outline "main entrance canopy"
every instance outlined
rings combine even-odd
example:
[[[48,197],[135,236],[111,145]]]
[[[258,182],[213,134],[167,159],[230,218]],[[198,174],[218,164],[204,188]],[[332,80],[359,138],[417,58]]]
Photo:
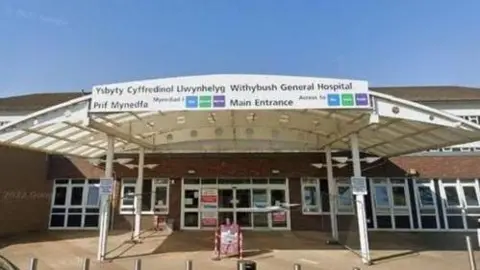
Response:
[[[33,113],[20,120],[0,128],[0,144],[53,153],[88,158],[95,158],[106,154],[108,134],[115,137],[115,153],[137,153],[140,147],[147,152],[175,153],[196,152],[298,152],[321,151],[328,145],[335,150],[350,150],[348,139],[351,134],[358,134],[360,150],[374,155],[387,157],[417,152],[429,149],[471,142],[480,140],[480,126],[449,114],[432,108],[384,94],[369,91],[367,82],[363,81],[302,77],[263,75],[205,75],[151,80],[94,86],[91,94]]]

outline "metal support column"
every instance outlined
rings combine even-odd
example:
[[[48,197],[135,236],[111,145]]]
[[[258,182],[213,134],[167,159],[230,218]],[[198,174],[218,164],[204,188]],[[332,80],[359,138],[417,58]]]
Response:
[[[355,195],[355,199],[357,212],[358,227],[360,242],[361,251],[361,255],[363,263],[367,264],[371,264],[368,236],[366,216],[365,201],[365,195]],[[351,148],[353,167],[353,177],[361,177],[361,168],[359,151],[358,138],[358,134],[352,134],[350,137]]]
[[[105,257],[107,246],[109,226],[110,200],[110,195],[102,195],[101,200],[100,214],[99,223],[99,241],[98,245],[97,258],[100,261],[104,261]],[[113,170],[114,148],[114,144],[115,140],[114,137],[109,135],[107,138],[108,142],[107,147],[106,159],[105,168],[105,179],[113,179]]]
[[[331,225],[332,237],[334,241],[339,241],[338,231],[337,212],[337,187],[336,182],[333,176],[333,172],[332,157],[330,145],[325,148],[326,162],[327,170],[328,188],[330,207],[330,215]]]
[[[141,146],[139,150],[138,171],[138,177],[136,182],[135,191],[135,199],[134,203],[135,211],[134,234],[134,239],[139,241],[140,237],[141,219],[142,197],[143,184],[144,172],[144,165],[145,149]]]

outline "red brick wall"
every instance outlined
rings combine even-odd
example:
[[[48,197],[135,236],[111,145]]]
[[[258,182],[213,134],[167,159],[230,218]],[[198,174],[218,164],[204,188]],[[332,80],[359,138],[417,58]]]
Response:
[[[301,202],[300,181],[301,176],[311,176],[326,177],[326,169],[317,169],[309,164],[314,163],[325,163],[323,154],[318,154],[251,154],[185,155],[146,155],[145,164],[159,164],[155,169],[145,169],[145,177],[168,177],[174,179],[175,183],[170,187],[170,212],[168,218],[175,218],[175,227],[179,228],[180,212],[181,178],[188,175],[188,170],[196,170],[196,176],[212,177],[219,176],[270,176],[273,168],[280,171],[279,175],[289,177],[290,197],[291,202]],[[480,157],[467,156],[463,157],[399,157],[388,160],[380,160],[373,164],[362,164],[365,176],[405,176],[406,170],[413,169],[417,170],[421,177],[480,177],[480,166],[476,166],[480,161]],[[58,156],[54,156],[50,159],[49,174],[50,179],[71,177],[72,178],[95,178],[102,177],[104,173],[102,166],[96,167],[84,160],[76,159],[69,159]],[[300,209],[291,213],[293,230],[330,230],[330,221],[328,215],[314,215],[310,216],[302,215]],[[137,173],[136,169],[129,169],[121,165],[114,165],[115,176],[119,179],[125,177],[136,177]],[[130,229],[134,217],[124,215],[115,215],[115,228]],[[356,229],[350,216],[339,216],[339,229]],[[334,169],[334,176],[347,177],[351,175],[351,165],[341,169]],[[151,228],[152,223],[152,216],[143,216],[143,229]],[[115,192],[120,193],[118,184]],[[134,159],[131,163],[137,163]]]
[[[391,161],[399,167],[405,169],[414,168],[419,172],[421,177],[442,178],[480,178],[480,155],[478,156],[452,156],[448,157],[416,156],[409,156],[392,158]]]
[[[4,236],[29,231],[40,231],[48,228],[49,217],[52,188],[52,182],[47,179],[47,155],[38,152],[34,152],[8,147],[0,146],[0,227],[0,236]]]

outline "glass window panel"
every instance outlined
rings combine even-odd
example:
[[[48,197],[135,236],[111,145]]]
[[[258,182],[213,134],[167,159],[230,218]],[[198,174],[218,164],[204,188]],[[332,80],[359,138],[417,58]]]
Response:
[[[464,184],[468,184],[466,183],[470,184],[474,184],[476,183],[475,179],[461,179],[461,183]]]
[[[420,204],[423,206],[434,206],[434,195],[430,187],[424,186],[419,186],[418,189]]]
[[[238,202],[236,206],[238,208],[250,208],[251,206],[251,190],[249,189],[237,189],[236,192],[236,198]]]
[[[100,182],[100,180],[90,179],[88,180],[88,184],[99,184]]]
[[[98,227],[99,215],[86,215],[85,218],[84,223],[84,227]]]
[[[200,179],[196,178],[186,178],[183,180],[185,185],[195,185],[200,184]]]
[[[268,213],[254,212],[253,215],[253,227],[256,228],[264,228],[269,226],[268,217]]]
[[[190,209],[199,207],[199,190],[195,189],[190,190],[188,189],[184,191],[184,207]]]
[[[56,179],[55,182],[55,184],[68,184],[69,180],[67,179]]]
[[[241,227],[251,227],[252,225],[252,213],[250,212],[236,212],[236,216],[237,224]]]
[[[223,224],[232,223],[234,222],[234,213],[232,212],[219,212],[218,215],[218,220],[219,224]]]
[[[388,207],[390,202],[389,201],[388,191],[386,186],[375,186],[374,191],[375,189],[375,203],[377,207]]]
[[[71,180],[72,185],[73,184],[82,185],[86,182],[85,181],[84,179],[79,180],[79,179],[75,180]]]
[[[152,206],[152,180],[148,180],[144,179],[142,187],[142,198],[141,196],[142,202],[142,211],[153,211]]]
[[[219,207],[222,208],[233,208],[233,189],[219,189],[218,191],[219,203]]]
[[[406,199],[405,188],[403,187],[393,186],[395,187],[392,187],[393,202],[395,206],[406,206],[407,204]]]
[[[204,184],[217,184],[217,179],[215,178],[203,178],[205,179],[201,179],[201,183]]]
[[[317,183],[317,179],[313,178],[303,178],[302,181],[303,184],[309,184],[316,185]]]
[[[467,206],[478,206],[479,204],[475,187],[471,186],[464,186],[463,189]]]
[[[56,187],[55,190],[54,205],[65,205],[66,203],[66,199],[67,187]]]
[[[338,178],[337,181],[337,185],[350,185],[350,181],[351,183],[350,179],[344,178]]]
[[[202,228],[215,228],[217,225],[217,212],[204,212],[202,213],[201,214],[201,224]]]
[[[88,206],[95,206],[99,205],[99,187],[95,186],[88,186],[87,203]]]
[[[184,215],[184,226],[187,227],[198,227],[199,225],[199,213],[197,212],[185,212]]]
[[[456,184],[457,180],[455,179],[442,179],[442,182],[445,183]]]
[[[58,215],[55,214],[51,215],[50,223],[50,227],[64,227],[65,225],[65,220],[66,216],[64,215]]]
[[[168,185],[169,183],[169,179],[163,178],[156,178],[158,179],[154,179],[154,184],[157,185]]]
[[[449,187],[444,187],[445,192],[446,196],[447,204],[450,206],[460,206],[460,203],[458,193],[456,187],[452,186],[447,186]]]
[[[155,189],[155,199],[154,197],[155,210],[158,211],[166,212],[168,209],[168,204],[167,206],[168,200],[168,188],[165,186],[156,186]]]
[[[318,199],[318,195],[319,196],[317,187],[313,186],[304,186],[303,189],[303,193],[304,197],[303,200],[304,206],[303,208],[304,212],[318,212],[320,211],[320,207]]]
[[[268,179],[266,178],[253,178],[252,180],[252,184],[268,184]]]
[[[276,189],[272,190],[271,191],[271,204],[272,206],[277,205],[279,205],[286,202],[285,199],[285,190],[281,190]]]
[[[353,202],[353,200],[351,192],[351,188],[348,186],[339,186],[338,189],[338,202],[339,206],[352,206]]]
[[[123,187],[122,202],[123,206],[132,206],[134,205],[135,191],[135,187],[133,186],[125,186]]]
[[[374,185],[375,184],[386,184],[388,182],[386,178],[373,178]]]
[[[416,183],[419,184],[429,184],[432,182],[429,180],[416,180]]]
[[[394,184],[399,184],[404,185],[405,183],[405,179],[390,179],[391,183]]]
[[[77,186],[71,188],[71,193],[70,204],[73,206],[77,206],[82,205],[83,201],[83,187],[79,187]]]
[[[82,215],[77,214],[67,215],[67,222],[66,226],[69,227],[81,227],[82,225]]]
[[[252,190],[253,196],[253,203],[254,207],[262,208],[268,206],[268,200],[267,189],[254,189]]]
[[[269,181],[270,184],[284,184],[286,183],[286,179],[284,178],[270,178]]]

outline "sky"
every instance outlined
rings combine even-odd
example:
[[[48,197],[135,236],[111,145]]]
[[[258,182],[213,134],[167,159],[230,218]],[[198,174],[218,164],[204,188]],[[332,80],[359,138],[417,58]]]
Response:
[[[449,85],[480,86],[480,0],[405,0],[397,1],[375,0],[107,0],[0,0],[0,96],[7,96],[41,92],[90,91],[93,85],[136,80],[192,75],[221,73],[278,74],[367,80],[373,86]]]

